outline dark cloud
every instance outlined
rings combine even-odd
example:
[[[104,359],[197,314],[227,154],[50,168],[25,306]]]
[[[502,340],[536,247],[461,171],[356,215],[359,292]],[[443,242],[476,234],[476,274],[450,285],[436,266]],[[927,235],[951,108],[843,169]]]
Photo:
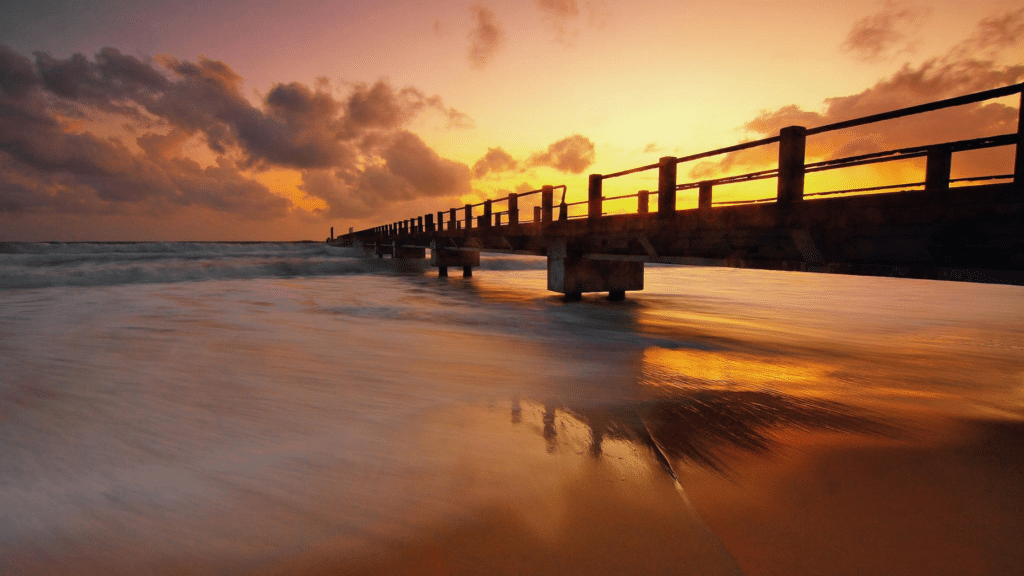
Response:
[[[808,111],[792,105],[764,112],[745,124],[744,128],[758,138],[777,135],[782,127],[794,125],[813,127],[1021,82],[1024,78],[1024,64],[1001,65],[991,60],[979,60],[964,54],[962,42],[944,56],[916,66],[906,65],[898,72],[857,94],[826,99],[823,111]],[[807,157],[833,158],[924,144],[1015,132],[1017,119],[1017,105],[991,102],[963,106],[825,134],[808,138]],[[688,172],[693,179],[717,176],[740,168],[754,170],[773,165],[778,160],[769,146],[726,155],[721,160],[700,162]],[[1024,12],[1016,11],[1006,16],[982,21],[978,30],[983,32],[993,26],[1001,30],[1016,30],[1011,43],[1001,38],[995,41],[1004,46],[1018,46],[1024,31],[1014,23]],[[977,34],[967,42],[976,42]]]
[[[467,165],[442,158],[415,134],[407,131],[401,131],[389,137],[387,143],[376,142],[380,148],[376,163],[359,170],[311,170],[303,172],[302,190],[308,194],[323,199],[330,207],[327,212],[333,216],[363,217],[391,203],[408,201],[421,198],[454,198],[472,193],[470,169]]]
[[[409,184],[418,196],[438,197],[443,196],[456,196],[468,194],[472,191],[469,184],[471,176],[470,168],[464,164],[442,158],[416,135],[409,132],[400,132],[382,155],[389,171]]]
[[[560,171],[578,174],[582,172],[594,162],[595,154],[595,148],[593,142],[583,136],[576,134],[551,144],[545,152],[535,153],[526,161],[529,166],[546,166],[554,168]]]
[[[426,111],[442,115],[451,127],[468,125],[468,117],[413,87],[396,88],[386,81],[351,86],[347,94],[338,97],[324,78],[310,86],[296,82],[274,85],[257,106],[242,94],[243,79],[224,62],[203,58],[193,63],[168,57],[142,60],[106,47],[91,60],[79,54],[61,60],[40,52],[32,60],[0,45],[0,211],[74,211],[78,213],[116,213],[119,205],[196,206],[261,220],[290,214],[291,202],[271,192],[247,173],[275,167],[305,170],[306,190],[332,204],[327,211],[338,216],[341,206],[358,205],[320,185],[323,173],[344,184],[345,193],[357,199],[373,199],[378,206],[389,201],[469,193],[470,168],[442,158],[405,127]],[[182,150],[204,144],[213,158],[211,165],[200,165]],[[125,127],[119,136],[98,136],[90,126]]]
[[[470,63],[476,68],[483,68],[494,58],[504,41],[504,34],[492,10],[486,6],[477,4],[470,7],[474,23],[469,35],[470,40],[469,55]]]
[[[918,7],[909,7],[897,8],[890,4],[887,8],[878,13],[863,18],[854,24],[841,47],[862,60],[877,61],[892,57],[902,46],[908,35],[907,29],[915,26],[925,14],[925,10]]]
[[[473,165],[473,172],[475,177],[480,178],[491,172],[501,172],[515,169],[518,165],[517,161],[500,147],[489,148],[486,154]]]

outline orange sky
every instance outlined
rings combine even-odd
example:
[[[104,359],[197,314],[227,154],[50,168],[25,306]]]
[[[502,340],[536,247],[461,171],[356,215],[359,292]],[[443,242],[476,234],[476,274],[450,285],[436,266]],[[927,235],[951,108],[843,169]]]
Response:
[[[1024,9],[1010,1],[906,3],[884,2],[713,2],[542,0],[473,2],[217,2],[42,1],[4,11],[0,26],[0,240],[260,240],[323,239],[332,225],[338,232],[415,216],[546,184],[568,184],[570,201],[585,198],[587,173],[607,173],[653,162],[660,156],[688,154],[769,135],[788,123],[816,124],[1024,81]],[[1016,128],[1017,102],[1011,97],[993,108],[973,107],[953,134],[934,121],[906,122],[808,143],[808,155],[824,157],[844,148],[894,147],[1007,132]],[[605,183],[608,195],[656,187],[651,174]],[[954,162],[954,171],[1003,171],[1006,153],[986,159]],[[680,182],[728,169],[724,165],[679,166]],[[809,187],[857,184],[874,176],[868,173],[809,182]],[[730,158],[733,172],[757,169],[765,160],[755,154]],[[735,189],[718,198],[759,196],[758,191]],[[919,166],[889,167],[912,176]],[[694,199],[680,193],[680,207]]]

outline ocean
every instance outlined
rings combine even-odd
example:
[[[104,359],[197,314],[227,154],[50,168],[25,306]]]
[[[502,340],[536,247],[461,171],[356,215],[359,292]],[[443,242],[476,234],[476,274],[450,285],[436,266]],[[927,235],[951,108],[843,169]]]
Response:
[[[0,574],[958,574],[1024,574],[1024,287],[719,268],[647,265],[644,290],[613,303],[594,293],[570,304],[546,290],[544,258],[485,255],[473,278],[440,278],[426,262],[365,259],[353,250],[314,243],[165,243],[0,243]]]

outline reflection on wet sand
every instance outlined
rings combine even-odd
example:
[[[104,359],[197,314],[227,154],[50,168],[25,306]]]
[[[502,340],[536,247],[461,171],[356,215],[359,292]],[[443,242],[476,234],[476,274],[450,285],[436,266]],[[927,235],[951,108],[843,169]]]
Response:
[[[901,428],[874,412],[837,401],[790,395],[774,389],[756,389],[751,381],[719,382],[718,386],[689,382],[680,375],[664,370],[652,370],[646,362],[639,378],[639,393],[636,399],[612,404],[596,404],[583,399],[574,402],[572,398],[543,400],[542,432],[549,454],[557,449],[556,411],[569,415],[589,429],[589,454],[600,457],[605,439],[624,441],[649,450],[655,459],[674,477],[672,463],[679,462],[723,473],[727,471],[724,455],[737,451],[761,455],[771,451],[774,435],[783,430],[797,430],[895,437]],[[522,422],[522,399],[516,395],[512,400],[512,424]]]

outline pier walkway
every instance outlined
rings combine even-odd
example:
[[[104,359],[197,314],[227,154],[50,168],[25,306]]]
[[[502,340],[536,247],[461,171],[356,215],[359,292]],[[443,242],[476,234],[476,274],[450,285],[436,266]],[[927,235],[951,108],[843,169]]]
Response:
[[[575,299],[585,292],[608,292],[611,299],[622,299],[626,291],[643,289],[644,262],[934,279],[1024,285],[1024,125],[1019,107],[1016,132],[857,155],[806,163],[805,152],[807,137],[1016,95],[1021,100],[1023,83],[812,128],[790,125],[771,137],[683,157],[662,157],[659,162],[609,174],[591,174],[587,200],[566,203],[565,186],[553,186],[394,222],[328,239],[331,243],[357,246],[378,257],[425,258],[427,248],[442,277],[450,267],[462,268],[467,277],[479,263],[481,252],[540,255],[548,258],[548,289]],[[807,174],[917,158],[926,159],[923,180],[804,194]],[[778,147],[775,168],[709,180],[678,183],[677,165],[765,146]],[[950,179],[954,154],[1009,146],[1015,153],[1011,173]],[[777,179],[775,197],[735,202],[714,202],[714,192],[727,184]],[[607,180],[657,170],[658,189],[608,197],[602,191]],[[636,213],[605,215],[605,203],[636,198]],[[697,190],[697,208],[677,210],[677,192]],[[529,221],[520,212],[519,203],[534,193],[541,197]],[[587,212],[574,217],[568,212],[585,208]],[[561,203],[555,205],[555,192],[561,192]],[[651,197],[656,197],[656,209],[650,210]]]

